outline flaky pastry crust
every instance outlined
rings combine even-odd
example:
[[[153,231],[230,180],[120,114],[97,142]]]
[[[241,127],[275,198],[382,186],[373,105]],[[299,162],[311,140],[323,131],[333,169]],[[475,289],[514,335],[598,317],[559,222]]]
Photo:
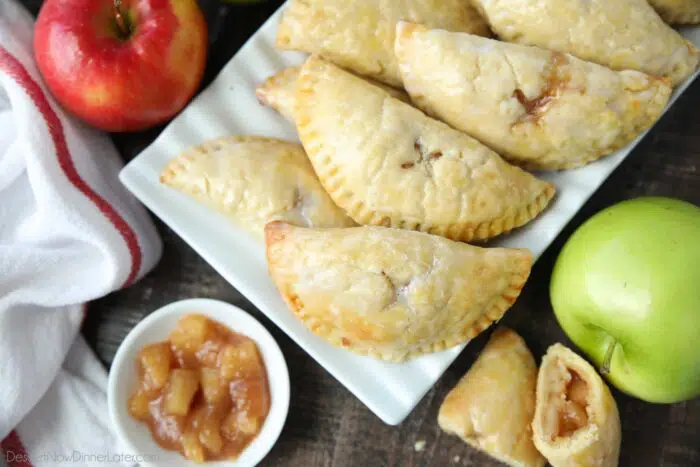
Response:
[[[277,221],[266,225],[266,249],[269,273],[290,310],[315,334],[330,343],[358,354],[394,362],[447,349],[467,342],[503,316],[516,300],[529,275],[533,259],[530,251],[522,249],[483,248],[424,233],[380,227],[363,227],[332,229],[315,229],[303,228]]]
[[[358,223],[364,225],[380,225],[427,232],[457,240],[466,241],[487,239],[525,224],[537,216],[547,205],[555,193],[554,186],[506,162],[497,154],[471,137],[427,116],[412,106],[393,98],[385,91],[313,55],[305,63],[298,78],[295,113],[299,136],[322,183],[334,201]]]
[[[284,220],[301,226],[322,227],[347,227],[355,224],[330,198],[318,180],[300,144],[277,139],[258,136],[232,136],[208,141],[188,149],[170,161],[161,172],[160,182],[184,193],[225,216],[260,239],[263,238],[264,225],[271,220]]]

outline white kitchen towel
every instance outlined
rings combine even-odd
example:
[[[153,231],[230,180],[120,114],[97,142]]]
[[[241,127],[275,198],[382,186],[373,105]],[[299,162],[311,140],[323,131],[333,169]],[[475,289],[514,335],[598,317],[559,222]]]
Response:
[[[79,335],[85,303],[133,283],[153,267],[161,256],[162,244],[147,213],[117,180],[122,163],[107,135],[84,125],[60,109],[44,86],[32,55],[33,17],[15,0],[0,0],[0,436],[7,465],[55,466],[57,459],[69,464],[67,457],[79,453],[84,457],[75,464],[88,465],[105,464],[88,456],[121,455],[111,430],[105,399],[106,373]]]

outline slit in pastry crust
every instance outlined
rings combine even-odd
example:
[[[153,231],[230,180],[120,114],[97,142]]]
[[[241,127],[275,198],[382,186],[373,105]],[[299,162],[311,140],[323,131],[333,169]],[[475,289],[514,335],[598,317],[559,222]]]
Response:
[[[485,240],[526,224],[545,209],[555,193],[555,186],[505,161],[496,153],[473,138],[425,115],[417,109],[396,99],[381,89],[313,55],[304,63],[297,81],[295,114],[299,136],[323,185],[334,201],[348,213],[357,223],[423,231],[460,241]]]
[[[427,113],[472,136],[494,149],[512,162],[529,169],[548,170],[570,169],[588,164],[628,144],[654,123],[663,112],[673,89],[666,80],[630,70],[618,72],[591,62],[586,62],[570,55],[537,47],[508,43],[467,34],[428,29],[420,25],[400,21],[397,27],[396,49],[406,90],[415,104]]]
[[[170,161],[162,171],[160,178],[161,183],[184,193],[206,206],[223,215],[258,238],[263,239],[264,224],[272,220],[284,220],[298,225],[316,227],[345,227],[356,225],[331,199],[322,187],[301,145],[283,140],[258,136],[231,136],[208,141],[188,149]]]

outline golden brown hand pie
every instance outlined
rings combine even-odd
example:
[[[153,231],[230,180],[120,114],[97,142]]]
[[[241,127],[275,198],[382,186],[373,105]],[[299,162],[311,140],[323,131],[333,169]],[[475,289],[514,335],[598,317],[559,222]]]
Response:
[[[269,77],[262,83],[256,87],[256,95],[261,103],[275,110],[288,120],[293,123],[295,122],[294,115],[294,111],[296,88],[296,81],[298,77],[300,69],[299,67],[290,67],[280,71]],[[410,103],[410,99],[404,91],[370,79],[366,79],[367,82],[379,87],[387,92],[394,97],[405,102]]]
[[[313,55],[303,66],[298,79],[295,111],[298,133],[320,180],[334,201],[359,223],[365,225],[380,225],[423,231],[462,241],[486,239],[527,223],[542,211],[554,194],[554,186],[506,162],[494,152],[471,137],[427,116],[417,109],[394,98],[381,89]]]
[[[674,85],[682,81],[694,72],[698,64],[698,51],[693,45],[663,21],[646,0],[538,0],[474,0],[475,6],[481,10],[496,34],[506,41],[538,46],[556,51],[572,54],[582,59],[598,63],[616,70],[633,69],[653,75],[670,77]]]
[[[671,24],[696,24],[700,23],[700,0],[649,0],[649,2],[664,20]]]
[[[365,76],[371,77],[396,87],[402,87],[393,50],[393,45],[396,22],[403,19],[419,22],[430,26],[485,35],[490,33],[483,18],[478,14],[469,1],[460,0],[291,0],[277,31],[277,44],[279,48],[318,54],[342,67]]]
[[[314,227],[344,227],[355,225],[333,202],[321,186],[300,144],[257,136],[234,136],[210,141],[188,149],[184,153],[170,161],[161,174],[161,182],[183,192],[227,217],[262,240],[264,225],[271,220],[279,219],[300,225]]]
[[[467,34],[427,29],[419,25],[401,22],[397,26],[396,50],[406,89],[416,104],[428,113],[473,136],[494,149],[511,161],[527,168],[544,170],[567,169],[582,166],[626,145],[655,122],[664,109],[673,88],[666,81],[637,71],[616,71],[572,56],[536,47],[513,44]]]
[[[438,425],[448,433],[456,435],[468,444],[513,467],[538,467],[545,465],[545,459],[536,449],[533,443],[531,425],[535,409],[535,391],[537,376],[537,368],[534,358],[523,339],[513,330],[500,326],[494,330],[489,341],[472,366],[445,398],[438,413]]]
[[[256,87],[256,96],[261,103],[273,109],[279,113],[290,122],[294,122],[294,109],[296,82],[299,72],[299,67],[288,67],[270,76]]]
[[[529,275],[533,259],[531,253],[524,249],[482,248],[423,233],[382,227],[363,227],[332,229],[308,229],[276,221],[267,225],[265,229],[269,273],[292,312],[314,333],[332,344],[362,355],[368,355],[382,360],[399,361],[466,343],[503,315],[516,300]]]
[[[611,467],[618,465],[621,439],[621,425],[616,403],[608,387],[590,364],[580,356],[561,344],[557,343],[549,347],[541,363],[537,380],[535,416],[533,422],[533,438],[536,446],[553,467],[586,467],[590,466]]]

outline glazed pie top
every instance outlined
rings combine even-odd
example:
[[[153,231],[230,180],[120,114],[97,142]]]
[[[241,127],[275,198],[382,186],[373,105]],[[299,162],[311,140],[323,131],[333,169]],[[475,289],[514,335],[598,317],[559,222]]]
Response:
[[[331,200],[321,186],[301,145],[281,140],[255,136],[235,136],[209,141],[191,148],[169,162],[161,174],[161,182],[185,193],[226,216],[261,239],[264,225],[271,220],[280,219],[299,225],[317,227],[341,227],[355,225]]]
[[[424,231],[464,241],[488,238],[528,222],[544,208],[554,194],[553,186],[506,162],[494,152],[474,139],[424,114],[410,105],[393,98],[383,90],[313,55],[303,66],[297,84],[295,115],[300,138],[321,181],[336,203],[361,225],[382,225]]]
[[[439,410],[438,423],[444,431],[458,436],[468,444],[513,467],[542,467],[546,460],[536,449],[532,441],[531,424],[535,409],[535,391],[537,375],[537,367],[533,356],[520,336],[510,329],[500,326],[493,333],[486,346],[472,366],[445,398]]]
[[[282,296],[292,311],[311,331],[332,344],[360,354],[390,361],[401,361],[411,357],[443,350],[468,341],[504,314],[517,298],[529,275],[532,263],[532,253],[523,249],[482,248],[419,232],[380,227],[363,227],[332,229],[312,229],[293,226],[282,222],[272,222],[266,226],[266,241],[269,272]]]
[[[296,95],[296,81],[300,71],[300,67],[290,67],[281,70],[267,78],[263,83],[259,84],[256,88],[256,95],[261,103],[275,110],[292,123],[295,123],[294,110]],[[370,79],[365,79],[368,83],[379,87],[397,99],[410,103],[410,99],[404,91]]]
[[[481,10],[495,32],[504,40],[543,47],[552,50],[572,54],[582,59],[598,63],[617,70],[629,69],[638,70],[656,76],[669,76],[675,85],[692,74],[698,65],[698,52],[694,46],[662,20],[646,0],[541,0],[537,1],[521,0],[474,0],[475,6]]]
[[[621,428],[619,414],[616,403],[609,389],[595,369],[584,359],[563,345],[558,343],[549,347],[541,362],[537,382],[535,415],[533,421],[533,439],[537,448],[553,466],[587,466],[614,467],[618,465],[621,439]]]
[[[517,164],[536,169],[565,169],[584,165],[629,143],[661,115],[673,88],[664,80],[631,70],[617,72],[596,64],[580,60],[570,55],[531,46],[508,43],[463,33],[427,29],[419,25],[401,22],[397,26],[396,48],[406,89],[414,102],[428,113],[477,138]]]
[[[406,19],[445,29],[471,32],[482,35],[490,33],[485,22],[468,1],[457,0],[292,0],[286,10],[277,33],[277,47],[319,54],[328,60],[357,73],[374,78],[396,87],[402,87],[393,50],[395,26],[398,20]]]
[[[665,21],[672,24],[695,24],[700,23],[700,0],[649,0],[649,2]]]

